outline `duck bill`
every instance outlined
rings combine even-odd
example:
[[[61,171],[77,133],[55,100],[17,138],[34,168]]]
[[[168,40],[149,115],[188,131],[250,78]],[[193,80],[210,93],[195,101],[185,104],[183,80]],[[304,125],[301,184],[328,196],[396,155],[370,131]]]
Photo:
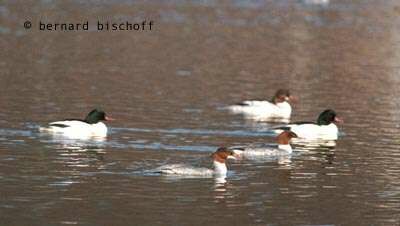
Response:
[[[335,123],[343,123],[344,122],[341,118],[337,117],[335,117],[334,120]]]
[[[114,121],[116,119],[106,116],[105,117],[105,121]]]

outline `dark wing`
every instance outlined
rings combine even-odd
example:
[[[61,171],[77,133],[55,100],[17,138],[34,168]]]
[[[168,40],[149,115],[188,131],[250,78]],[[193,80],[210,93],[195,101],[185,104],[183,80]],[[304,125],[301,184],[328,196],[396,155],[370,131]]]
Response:
[[[79,119],[65,119],[62,121],[76,121],[87,122],[85,120]]]
[[[235,147],[236,146],[230,147],[229,146],[229,150],[233,151],[231,150],[237,150],[244,151],[245,149],[245,147],[241,146],[237,146]]]
[[[253,100],[249,100],[237,103],[234,105],[241,106],[248,106],[253,105],[258,102],[263,102],[266,100],[259,99],[255,99]]]
[[[289,126],[279,126],[271,128],[273,130],[281,130],[288,131],[292,128]]]
[[[54,124],[50,124],[50,126],[64,128],[69,127],[69,125],[56,123],[52,123]]]
[[[315,122],[305,121],[301,121],[299,122],[294,122],[289,124],[293,124],[296,125],[309,124],[317,124]]]
[[[274,130],[279,130],[290,131],[291,127],[291,126],[296,125],[311,124],[316,124],[315,122],[305,121],[302,121],[298,122],[294,122],[287,125],[284,125],[271,128]]]
[[[53,122],[54,123],[49,123],[49,126],[57,127],[62,128],[70,127],[69,122],[74,121],[85,122],[84,120],[78,119],[65,119],[65,120]]]
[[[241,106],[249,106],[249,104],[245,102],[239,102],[241,103],[237,103],[234,105]]]

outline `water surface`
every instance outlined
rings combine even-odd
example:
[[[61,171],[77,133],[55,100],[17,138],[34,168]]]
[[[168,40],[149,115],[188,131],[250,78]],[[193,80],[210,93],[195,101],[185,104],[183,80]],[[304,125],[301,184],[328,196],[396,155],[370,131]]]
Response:
[[[400,4],[395,1],[353,1],[341,0],[320,4],[310,1],[269,0],[263,1],[131,1],[127,0],[105,1],[47,1],[1,1],[0,6],[0,180],[0,221],[2,225],[288,225],[396,225],[400,223],[400,156],[398,152],[400,124],[399,78]],[[179,163],[208,166],[210,154],[219,146],[247,145],[255,143],[273,143],[274,139],[267,129],[274,124],[254,122],[221,110],[226,105],[249,99],[269,99],[278,88],[289,88],[300,100],[294,105],[292,121],[314,120],[322,110],[333,107],[346,122],[339,127],[343,134],[333,148],[295,146],[299,150],[288,161],[280,162],[276,160],[229,162],[230,173],[225,183],[218,183],[211,178],[182,178],[147,175],[141,172],[166,164]],[[82,117],[94,107],[100,107],[118,120],[108,124],[111,132],[106,140],[88,141],[71,140],[40,134],[37,127],[53,120]],[[27,19],[35,23],[41,20],[74,22],[99,20],[155,20],[155,28],[150,32],[41,32],[34,28],[25,31],[23,24]]]

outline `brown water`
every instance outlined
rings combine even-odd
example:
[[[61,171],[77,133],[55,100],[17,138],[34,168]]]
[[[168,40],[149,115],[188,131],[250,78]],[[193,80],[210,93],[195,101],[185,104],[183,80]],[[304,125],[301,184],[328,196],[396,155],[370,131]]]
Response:
[[[313,5],[307,0],[293,0],[163,1],[94,0],[88,1],[20,1],[2,0],[0,7],[0,225],[400,225],[400,156],[399,152],[400,110],[399,92],[400,78],[400,3],[396,1],[369,1],[331,0],[329,4]],[[292,120],[313,120],[324,108],[334,108],[345,121],[340,127],[342,134],[334,149],[318,148],[296,152],[288,162],[280,165],[276,160],[230,162],[227,183],[217,183],[211,178],[174,178],[144,174],[146,170],[170,163],[207,164],[209,154],[221,145],[248,145],[254,143],[273,143],[273,137],[266,131],[271,124],[250,122],[220,109],[224,106],[246,99],[270,98],[278,87],[289,88],[300,100],[294,106]],[[112,131],[106,141],[80,141],[54,138],[38,133],[38,127],[50,121],[70,117],[82,117],[97,105],[119,120],[108,124]],[[129,31],[99,32],[94,30],[71,32],[38,31],[38,21],[65,22],[95,21],[99,20],[130,21],[154,20],[152,31]],[[34,26],[27,31],[23,26],[25,20],[31,20]]]

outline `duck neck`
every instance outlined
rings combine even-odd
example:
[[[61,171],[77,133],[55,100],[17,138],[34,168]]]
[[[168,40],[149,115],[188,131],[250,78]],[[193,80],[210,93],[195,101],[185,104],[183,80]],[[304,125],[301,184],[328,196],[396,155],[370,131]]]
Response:
[[[216,175],[226,175],[227,173],[227,168],[225,163],[222,163],[218,161],[214,160],[213,163],[214,167],[214,171]]]
[[[292,152],[292,148],[290,144],[279,144],[278,147],[280,149],[286,151],[290,153]]]

